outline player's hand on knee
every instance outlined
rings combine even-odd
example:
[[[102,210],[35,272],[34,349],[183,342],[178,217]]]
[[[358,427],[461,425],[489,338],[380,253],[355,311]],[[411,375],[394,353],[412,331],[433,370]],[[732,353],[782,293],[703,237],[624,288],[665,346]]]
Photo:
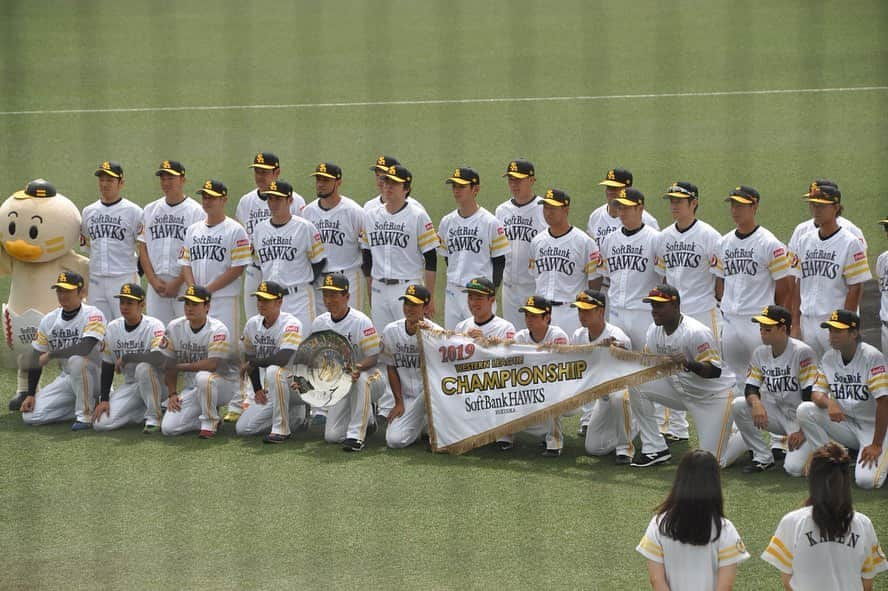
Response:
[[[800,448],[804,443],[806,439],[804,433],[800,430],[790,434],[787,440],[788,451],[794,451]]]
[[[827,409],[830,420],[838,423],[844,421],[845,415],[840,405],[834,400],[830,399],[828,403]]]
[[[177,393],[172,393],[169,397],[167,403],[167,410],[175,412],[181,410],[181,405],[179,397]]]
[[[390,412],[387,417],[387,421],[391,421],[403,415],[405,410],[404,405],[402,400],[397,400],[394,407]]]
[[[263,405],[267,404],[268,401],[266,389],[260,389],[256,390],[254,394],[256,403]]]
[[[93,422],[99,421],[103,414],[108,414],[110,418],[110,403],[107,401],[101,401],[95,408],[92,417]]]
[[[758,401],[753,403],[751,410],[751,415],[755,426],[760,429],[765,429],[768,425],[768,420],[767,413],[763,405]]]
[[[871,444],[860,450],[858,463],[865,468],[870,466],[877,467],[879,459],[882,453],[882,445]]]
[[[19,410],[23,413],[30,412],[34,410],[35,402],[35,395],[30,395],[25,398],[22,403]]]

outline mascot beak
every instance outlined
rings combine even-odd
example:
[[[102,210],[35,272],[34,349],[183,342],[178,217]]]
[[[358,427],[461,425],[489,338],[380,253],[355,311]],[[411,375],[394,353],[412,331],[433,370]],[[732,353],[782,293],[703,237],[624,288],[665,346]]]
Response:
[[[40,246],[34,245],[24,240],[11,240],[3,242],[3,246],[10,256],[22,261],[33,261],[39,258],[44,252]]]

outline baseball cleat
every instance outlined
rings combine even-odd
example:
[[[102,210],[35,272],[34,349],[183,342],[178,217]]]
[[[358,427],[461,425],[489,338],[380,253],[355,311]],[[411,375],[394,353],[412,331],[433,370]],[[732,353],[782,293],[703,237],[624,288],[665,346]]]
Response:
[[[671,459],[671,454],[668,449],[662,451],[644,454],[644,453],[639,454],[636,459],[632,460],[630,464],[633,467],[647,467],[662,463],[667,462]]]
[[[283,443],[291,437],[289,435],[285,435],[272,433],[269,433],[263,437],[262,442],[268,444],[279,444]]]
[[[668,445],[670,445],[675,443],[688,442],[689,438],[686,436],[681,436],[675,435],[671,433],[665,433],[664,437]]]
[[[229,411],[224,415],[223,420],[225,422],[232,423],[236,423],[242,414],[237,412]]]
[[[161,427],[158,425],[148,425],[146,424],[143,429],[143,434],[153,434],[158,433],[161,431]]]
[[[627,465],[631,464],[632,460],[630,456],[623,454],[617,454],[615,457],[615,465]]]
[[[771,452],[775,462],[783,461],[786,456],[786,450],[779,448],[771,448]]]
[[[79,421],[77,421],[72,424],[71,429],[73,431],[79,431],[88,430],[92,429],[92,424],[90,423]]]
[[[560,457],[562,453],[562,449],[548,449],[548,448],[543,451],[539,454],[543,457],[551,458],[555,458]]]
[[[362,441],[352,438],[347,438],[343,444],[342,449],[347,452],[357,452],[361,451],[366,447]]]
[[[375,421],[373,421],[368,424],[365,435],[365,439],[367,439],[377,432],[378,428],[378,423]]]
[[[27,396],[27,393],[23,392],[19,392],[9,401],[8,408],[11,411],[19,411],[22,403]]]
[[[769,470],[775,466],[775,462],[770,462],[764,463],[758,462],[754,462],[751,464],[746,466],[742,469],[742,473],[746,474],[750,474],[762,472]]]
[[[496,450],[501,452],[505,452],[510,451],[514,449],[514,444],[509,441],[497,441],[494,445]]]
[[[205,429],[203,429],[199,431],[198,437],[202,439],[211,439],[215,437],[216,433],[216,431]]]

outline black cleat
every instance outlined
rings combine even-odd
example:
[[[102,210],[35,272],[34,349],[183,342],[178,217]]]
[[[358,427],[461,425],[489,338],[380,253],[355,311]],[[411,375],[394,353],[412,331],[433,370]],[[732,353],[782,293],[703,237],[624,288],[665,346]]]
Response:
[[[359,440],[351,438],[347,438],[342,445],[342,449],[347,452],[358,452],[362,451],[365,447],[363,442]]]
[[[769,470],[775,466],[775,462],[763,463],[758,462],[754,462],[746,466],[742,469],[742,473],[747,474],[752,474],[757,473],[764,472]]]
[[[632,460],[630,465],[633,467],[647,467],[662,463],[668,462],[671,458],[671,454],[668,449],[659,452],[655,452],[646,454],[642,453]]]
[[[19,411],[22,403],[25,399],[27,397],[27,393],[23,392],[19,392],[9,401],[8,408],[11,411]]]

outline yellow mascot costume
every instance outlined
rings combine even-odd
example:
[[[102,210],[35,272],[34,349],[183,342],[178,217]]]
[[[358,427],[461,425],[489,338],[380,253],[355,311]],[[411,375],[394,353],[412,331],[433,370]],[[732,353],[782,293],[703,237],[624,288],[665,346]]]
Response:
[[[0,274],[11,275],[9,298],[2,308],[2,317],[6,347],[2,348],[4,366],[11,367],[14,363],[18,370],[17,392],[9,404],[10,410],[18,410],[27,388],[27,370],[22,366],[23,354],[29,352],[40,321],[45,314],[58,306],[54,292],[49,288],[61,271],[73,271],[82,275],[88,282],[88,259],[72,250],[79,242],[81,215],[75,204],[65,196],[58,194],[52,184],[43,179],[30,181],[24,190],[14,193],[0,207]]]

